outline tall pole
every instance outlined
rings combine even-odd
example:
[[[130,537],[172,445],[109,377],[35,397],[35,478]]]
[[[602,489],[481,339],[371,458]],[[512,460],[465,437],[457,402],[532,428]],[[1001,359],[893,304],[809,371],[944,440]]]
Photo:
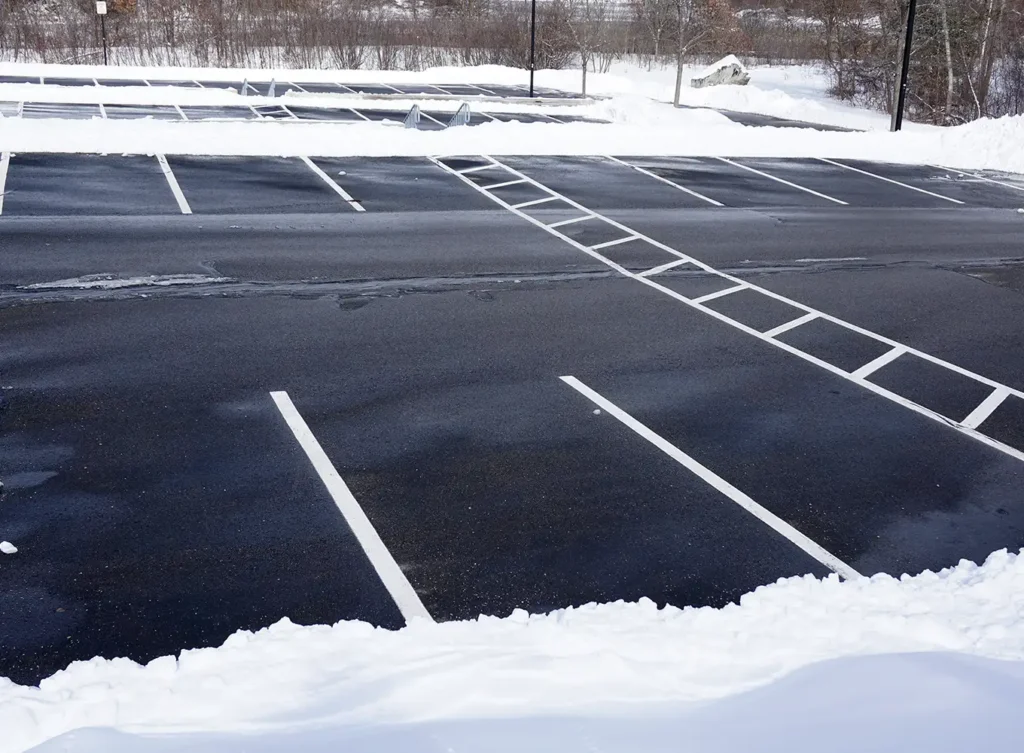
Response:
[[[531,36],[530,59],[530,74],[529,97],[534,98],[534,83],[535,61],[536,22],[536,0],[532,0],[531,7]]]
[[[103,52],[104,66],[108,65],[107,45],[107,41],[105,29],[105,14],[100,16],[101,20],[101,32],[103,47]]]
[[[905,36],[899,85],[897,91],[897,100],[892,114],[891,125],[891,131],[901,131],[908,79],[914,25],[916,10],[916,0],[910,0],[908,10]]]

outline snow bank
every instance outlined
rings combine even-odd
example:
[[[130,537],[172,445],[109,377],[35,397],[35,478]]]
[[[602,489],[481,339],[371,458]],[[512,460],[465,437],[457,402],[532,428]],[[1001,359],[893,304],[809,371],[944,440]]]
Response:
[[[577,123],[556,124],[492,122],[477,126],[425,132],[379,123],[342,124],[288,121],[189,122],[102,120],[77,121],[0,119],[0,144],[8,151],[155,154],[197,154],[357,156],[414,156],[463,154],[602,155],[660,155],[758,157],[822,157],[859,159],[916,164],[937,164],[966,169],[991,169],[1024,173],[1024,116],[1009,116],[953,128],[891,134],[882,132],[844,133],[787,128],[756,128],[741,126],[712,111],[676,109],[647,100],[618,98],[583,109],[585,114],[612,119],[613,124]]]
[[[106,290],[113,290],[136,287],[165,287],[189,285],[200,285],[227,282],[233,282],[232,278],[222,277],[214,277],[196,274],[151,275],[131,277],[119,277],[113,274],[92,274],[79,277],[29,284],[20,288],[24,290],[47,290],[70,289],[89,290],[93,289]]]
[[[1013,739],[1024,731],[1018,709],[1024,693],[1024,556],[1000,551],[979,567],[963,560],[956,568],[899,579],[883,575],[847,582],[794,577],[763,587],[722,609],[659,609],[650,601],[585,606],[536,617],[518,611],[509,617],[440,624],[418,622],[393,633],[355,622],[302,628],[285,620],[257,633],[237,632],[220,648],[188,651],[141,666],[124,659],[79,662],[30,689],[0,679],[0,753],[14,753],[84,726],[105,728],[61,737],[43,751],[471,750],[678,750],[682,739],[694,740],[693,750],[862,750],[966,750]],[[923,748],[888,736],[901,731],[929,736],[935,745]],[[959,652],[916,657],[868,656],[912,652]],[[847,656],[847,662],[812,665]]]

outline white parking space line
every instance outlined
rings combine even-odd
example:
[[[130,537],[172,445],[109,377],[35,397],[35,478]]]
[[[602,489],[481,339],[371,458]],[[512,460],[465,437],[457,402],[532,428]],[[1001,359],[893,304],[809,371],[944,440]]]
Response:
[[[324,451],[316,438],[294,405],[286,391],[270,392],[270,396],[312,464],[381,580],[393,599],[407,623],[416,618],[434,621],[399,566],[383,542],[370,521]]]
[[[745,289],[751,286],[744,283],[742,283],[735,286],[701,296],[700,297],[691,299],[693,303],[702,304],[715,299],[727,296]]]
[[[100,111],[101,117],[101,119],[107,119],[107,113],[105,107],[102,103],[99,103],[98,106]]]
[[[519,204],[511,205],[513,209],[520,209],[538,205],[558,200],[554,195],[521,203]]]
[[[975,429],[979,426],[1003,403],[1006,398],[1010,396],[1010,391],[1004,387],[996,387],[993,392],[974,409],[961,423],[969,428]]]
[[[768,336],[764,333],[664,286],[641,273],[635,273],[537,219],[515,208],[500,198],[484,191],[477,185],[440,161],[444,157],[429,157],[433,163],[521,218],[595,259],[627,278],[633,279],[719,321],[859,386],[911,411],[954,430],[1024,463],[1024,452],[972,428],[963,425],[958,419],[946,416],[832,364],[785,342]],[[585,206],[489,156],[483,156],[495,166],[527,181],[553,198],[603,221],[709,273],[750,289],[862,335],[883,343],[994,388],[1004,387],[1013,395],[1024,399],[1024,391],[1012,388],[952,363],[918,350],[767,289],[746,282],[732,275],[721,272],[710,265],[656,240],[622,223],[594,212]]]
[[[402,90],[394,86],[387,84],[378,84],[378,85],[391,89],[395,92],[401,94],[406,94]]]
[[[2,152],[0,155],[0,215],[2,215],[5,193],[5,189],[11,154],[10,152]]]
[[[678,259],[652,268],[639,273],[639,276],[644,277],[653,276],[690,262],[684,259]]]
[[[187,121],[188,119],[186,115],[182,109],[179,105],[175,104],[174,107],[182,120]]]
[[[483,190],[491,191],[496,189],[519,184],[525,183],[526,181],[522,179],[516,179],[514,180],[508,181],[490,185],[482,186]]]
[[[774,337],[801,326],[818,318],[818,314],[814,312],[810,312],[769,330],[764,333],[766,337]]]
[[[320,168],[308,157],[299,158],[316,174],[334,191],[346,201],[355,211],[364,212],[365,208],[339,185],[325,172]]]
[[[693,190],[661,176],[646,169],[612,156],[606,156],[605,159],[630,168],[645,175],[668,185],[687,194],[704,201],[716,207],[724,207],[724,204]]]
[[[591,250],[598,250],[619,245],[639,239],[636,235],[631,235],[590,246]]]
[[[339,83],[337,83],[333,84],[339,87],[349,93],[354,94],[359,94],[355,90],[349,87]]]
[[[479,86],[474,84],[469,84],[470,87],[477,89],[489,95],[494,96],[494,91]]]
[[[165,156],[161,154],[156,157],[159,165],[175,198],[180,210],[183,215],[191,215],[192,211],[187,201]]]
[[[460,175],[466,175],[485,170],[498,169],[497,165],[493,163],[475,166],[456,171]]]
[[[546,225],[548,227],[554,229],[564,226],[593,219],[597,216],[591,213],[578,217],[560,221]]]
[[[901,346],[897,346],[859,368],[850,374],[856,378],[863,379],[895,360],[901,356],[907,353],[907,349]]]
[[[953,172],[963,176],[998,185],[1019,191],[1024,191],[1024,185],[1016,185],[1003,181],[997,180],[976,174],[952,168],[936,165],[932,165],[937,169]]]
[[[723,157],[715,157],[720,161],[772,180],[784,185],[800,190],[843,206],[848,206],[848,203],[844,201],[792,182]]]
[[[820,161],[868,176],[924,194],[960,205],[965,203],[962,201],[945,196],[889,178],[826,158],[815,158]]]
[[[624,425],[766,525],[798,547],[830,570],[847,579],[861,578],[860,573],[789,524],[762,506],[736,487],[589,387],[573,376],[561,376],[561,380]]]

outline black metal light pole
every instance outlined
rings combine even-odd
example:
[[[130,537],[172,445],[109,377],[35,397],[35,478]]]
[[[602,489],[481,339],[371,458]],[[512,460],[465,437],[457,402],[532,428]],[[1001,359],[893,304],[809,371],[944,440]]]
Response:
[[[535,62],[536,20],[536,0],[532,0],[531,7],[531,37],[530,60],[530,79],[529,94],[530,98],[534,98],[534,82]]]
[[[916,8],[916,0],[910,0],[908,11],[900,78],[897,93],[897,101],[892,115],[891,126],[891,131],[901,131],[908,78]]]

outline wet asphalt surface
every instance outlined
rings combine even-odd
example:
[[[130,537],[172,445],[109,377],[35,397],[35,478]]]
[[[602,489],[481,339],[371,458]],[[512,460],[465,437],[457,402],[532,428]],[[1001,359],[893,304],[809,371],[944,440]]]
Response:
[[[258,629],[286,616],[302,624],[358,619],[397,629],[403,620],[268,394],[286,390],[432,615],[447,620],[645,596],[670,605],[722,605],[782,576],[827,573],[824,567],[558,380],[572,374],[864,574],[918,572],[1024,545],[1024,463],[629,279],[514,214],[425,159],[317,159],[313,162],[366,211],[359,212],[298,159],[167,157],[192,216],[183,216],[156,158],[15,154],[10,161],[0,222],[0,538],[18,545],[18,554],[0,557],[0,676],[32,684],[79,658],[127,656],[139,661],[221,641],[237,629]],[[1019,389],[1024,388],[1024,217],[1020,178],[989,175],[1007,187],[934,168],[848,163],[904,184],[900,186],[820,161],[735,160],[841,201],[845,206],[722,161],[637,158],[631,162],[725,206],[717,206],[632,169],[598,158],[509,158],[506,163],[598,212],[751,282]],[[966,415],[988,393],[972,380],[908,357],[878,371],[875,381],[947,415]],[[780,338],[847,371],[880,356],[878,343],[818,320]],[[763,331],[795,317],[791,306],[748,291],[717,299],[715,310]],[[197,286],[85,289],[52,283],[89,276],[201,275],[219,281]],[[993,436],[1024,450],[1023,402],[1012,396],[989,419]],[[658,280],[687,297],[710,292],[708,277],[676,269]],[[568,210],[553,203],[529,209],[540,222],[557,222]]]

